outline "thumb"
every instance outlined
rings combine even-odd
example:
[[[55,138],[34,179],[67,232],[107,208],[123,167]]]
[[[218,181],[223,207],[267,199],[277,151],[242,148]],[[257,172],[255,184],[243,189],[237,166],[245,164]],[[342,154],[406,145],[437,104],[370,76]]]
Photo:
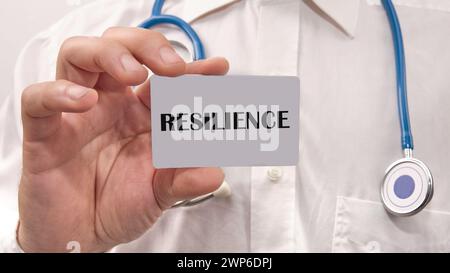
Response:
[[[215,191],[220,187],[224,180],[224,172],[219,168],[188,168],[184,169],[158,169],[155,174],[153,184],[155,197],[162,210],[167,209],[179,201],[195,198]]]
[[[43,139],[51,135],[60,127],[61,112],[76,113],[80,113],[85,112],[92,108],[97,102],[99,96],[95,90],[81,86],[65,80],[57,80],[59,81],[41,83],[33,85],[25,89],[22,95],[22,117],[24,133],[24,140],[30,141]]]

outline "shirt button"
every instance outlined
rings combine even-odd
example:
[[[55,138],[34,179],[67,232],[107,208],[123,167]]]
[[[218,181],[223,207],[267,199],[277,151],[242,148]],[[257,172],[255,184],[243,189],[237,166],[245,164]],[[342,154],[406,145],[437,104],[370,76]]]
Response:
[[[269,168],[267,172],[267,175],[270,181],[275,182],[279,181],[283,175],[283,171],[282,168],[278,167],[271,167],[273,168]]]
[[[381,251],[381,247],[379,242],[375,241],[369,241],[371,242],[367,243],[366,247],[366,251],[369,253],[380,253]]]

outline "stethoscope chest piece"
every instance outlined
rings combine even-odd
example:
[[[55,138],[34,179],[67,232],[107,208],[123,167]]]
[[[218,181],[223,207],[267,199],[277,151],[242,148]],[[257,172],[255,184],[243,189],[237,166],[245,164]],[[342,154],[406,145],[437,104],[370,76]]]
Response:
[[[381,189],[381,195],[383,203],[388,212],[398,216],[409,216],[417,213],[423,209],[431,199],[433,194],[433,179],[430,171],[424,163],[417,159],[410,157],[406,157],[391,164],[386,171]]]

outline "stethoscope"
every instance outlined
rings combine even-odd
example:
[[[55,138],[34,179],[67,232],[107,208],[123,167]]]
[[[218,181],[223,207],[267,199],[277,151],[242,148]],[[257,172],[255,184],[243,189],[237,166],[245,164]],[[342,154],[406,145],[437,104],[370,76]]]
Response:
[[[429,168],[421,161],[413,157],[413,142],[408,109],[406,81],[406,69],[404,47],[401,29],[396,11],[394,6],[390,0],[382,0],[383,7],[386,11],[392,33],[394,45],[397,80],[397,86],[398,108],[401,130],[401,141],[404,154],[404,158],[396,161],[389,166],[385,174],[381,189],[381,197],[386,210],[395,215],[402,216],[407,216],[415,214],[422,210],[428,203],[431,199],[433,194],[433,179]]]
[[[406,81],[406,69],[403,39],[398,17],[394,6],[391,0],[381,0],[387,15],[391,30],[394,44],[397,82],[397,100],[401,131],[401,142],[404,155],[402,159],[396,161],[387,168],[381,187],[381,199],[386,210],[393,215],[402,216],[407,216],[415,214],[422,210],[432,198],[433,192],[433,179],[430,171],[424,163],[413,157],[413,142],[408,107]],[[179,17],[161,14],[164,0],[156,0],[154,4],[151,17],[141,24],[140,27],[145,28],[150,28],[162,24],[166,24],[175,25],[187,35],[193,44],[194,52],[193,60],[200,60],[205,58],[204,47],[198,35],[190,25]],[[192,206],[203,202],[216,196],[228,196],[230,193],[230,187],[225,181],[218,191],[195,199],[178,202],[174,207],[187,206]]]

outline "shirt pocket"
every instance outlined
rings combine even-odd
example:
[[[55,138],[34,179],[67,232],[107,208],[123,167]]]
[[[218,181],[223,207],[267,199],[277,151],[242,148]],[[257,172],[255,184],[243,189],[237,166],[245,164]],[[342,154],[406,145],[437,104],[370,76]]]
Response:
[[[337,197],[335,224],[332,245],[332,252],[450,252],[450,212],[430,210],[426,209],[413,216],[407,217],[398,217],[389,215],[384,209],[383,204],[376,202],[344,197]]]
[[[450,12],[450,1],[446,0],[394,0],[392,1],[395,5],[400,6],[415,8],[420,8],[439,11],[443,11]],[[381,0],[366,0],[369,6],[370,5],[381,5]]]

